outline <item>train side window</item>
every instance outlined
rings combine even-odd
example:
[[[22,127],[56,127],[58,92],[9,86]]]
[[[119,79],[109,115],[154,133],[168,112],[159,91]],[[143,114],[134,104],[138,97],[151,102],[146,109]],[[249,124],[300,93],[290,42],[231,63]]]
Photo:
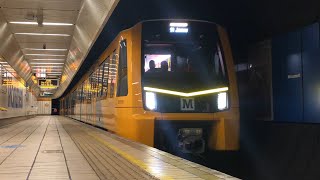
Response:
[[[93,73],[90,74],[90,76],[89,76],[89,91],[88,91],[89,93],[92,92],[93,89],[94,89],[93,86],[94,86],[94,83],[93,83]],[[91,96],[90,96],[91,97]],[[90,98],[91,99],[91,98]]]
[[[82,105],[84,101],[84,90],[83,86],[84,88],[84,83],[82,83],[81,86],[81,94],[80,98],[81,96],[80,101]]]
[[[101,96],[102,98],[107,97],[108,91],[108,87],[109,71],[110,57],[107,57],[103,64],[101,66],[102,78],[101,82],[102,80],[102,85]]]
[[[111,57],[109,65],[109,77],[108,81],[109,81],[108,83],[110,84],[109,89],[109,97],[112,98],[114,97],[114,89],[116,78],[117,70],[116,55],[117,57],[116,51],[115,49]]]
[[[102,91],[102,73],[103,69],[101,68],[103,68],[103,64],[101,65],[100,65],[96,71],[97,71],[97,97],[101,97]]]
[[[119,67],[118,76],[117,97],[126,96],[127,96],[128,92],[128,87],[127,70],[127,45],[126,40],[122,40],[120,43],[119,58]]]

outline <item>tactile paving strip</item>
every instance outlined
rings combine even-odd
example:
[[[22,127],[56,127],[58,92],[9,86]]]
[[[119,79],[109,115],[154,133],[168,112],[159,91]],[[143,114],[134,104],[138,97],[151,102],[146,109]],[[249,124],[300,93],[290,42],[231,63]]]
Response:
[[[95,141],[99,142],[99,146],[106,147],[113,152],[125,158],[125,160],[135,165],[149,173],[155,177],[161,179],[219,179],[234,180],[238,178],[236,178],[220,172],[200,165],[170,154],[148,146],[138,143],[129,140],[108,132],[80,122],[66,118],[60,117],[60,121],[63,125],[65,129],[75,130],[80,131],[76,134],[82,135],[86,134],[87,137],[80,137],[79,141],[86,141],[87,145],[91,141]],[[91,146],[91,151],[96,151],[95,147]]]
[[[67,120],[63,120],[59,122],[61,122],[63,127],[76,144],[91,166],[99,177],[101,179],[158,179],[139,167],[129,162],[123,157],[115,152],[111,149],[100,142],[94,139],[86,132],[81,129],[78,124],[76,124]]]

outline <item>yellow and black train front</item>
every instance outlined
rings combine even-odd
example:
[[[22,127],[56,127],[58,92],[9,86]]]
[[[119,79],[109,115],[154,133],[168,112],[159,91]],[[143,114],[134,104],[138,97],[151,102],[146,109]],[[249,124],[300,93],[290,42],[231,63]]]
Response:
[[[141,83],[142,97],[144,113],[149,117],[154,120],[154,135],[153,140],[154,146],[160,149],[171,152],[196,153],[202,153],[208,150],[237,150],[239,147],[239,112],[237,86],[231,51],[227,36],[224,30],[219,26],[213,23],[198,21],[176,21],[165,20],[161,21],[147,21],[142,23],[141,50]]]

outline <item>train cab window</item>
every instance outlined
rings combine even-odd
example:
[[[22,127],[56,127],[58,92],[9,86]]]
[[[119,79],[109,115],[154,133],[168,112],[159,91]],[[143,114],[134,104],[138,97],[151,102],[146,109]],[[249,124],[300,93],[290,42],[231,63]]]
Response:
[[[164,22],[145,22],[143,25],[142,44],[143,50],[142,63],[144,71],[143,70],[142,79],[144,86],[153,87],[178,91],[196,91],[213,88],[216,88],[228,85],[228,78],[226,74],[226,68],[218,33],[215,24],[211,24],[199,22],[190,22],[188,32],[184,33],[173,33],[168,30],[168,24]]]
[[[171,54],[145,54],[145,66],[144,68],[145,72],[149,73],[160,72],[164,72],[171,71]]]
[[[122,40],[120,43],[119,58],[119,63],[118,80],[117,93],[117,97],[123,96],[127,96],[128,92],[128,87],[127,70],[127,45],[126,40]]]

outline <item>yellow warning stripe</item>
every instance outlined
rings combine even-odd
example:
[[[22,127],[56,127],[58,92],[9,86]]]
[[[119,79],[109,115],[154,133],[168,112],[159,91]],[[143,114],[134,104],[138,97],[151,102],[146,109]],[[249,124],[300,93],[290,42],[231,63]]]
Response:
[[[146,170],[149,173],[157,178],[159,178],[157,175],[152,174],[152,170],[150,169],[148,165],[147,165],[142,161],[132,156],[124,151],[109,143],[97,136],[91,133],[88,133],[89,137],[90,136],[99,142],[103,144],[115,152],[120,155],[131,163],[136,165],[142,169]],[[172,180],[175,179],[169,176],[161,176],[160,178],[166,180]]]
[[[7,111],[7,109],[3,107],[0,107],[0,111]]]

